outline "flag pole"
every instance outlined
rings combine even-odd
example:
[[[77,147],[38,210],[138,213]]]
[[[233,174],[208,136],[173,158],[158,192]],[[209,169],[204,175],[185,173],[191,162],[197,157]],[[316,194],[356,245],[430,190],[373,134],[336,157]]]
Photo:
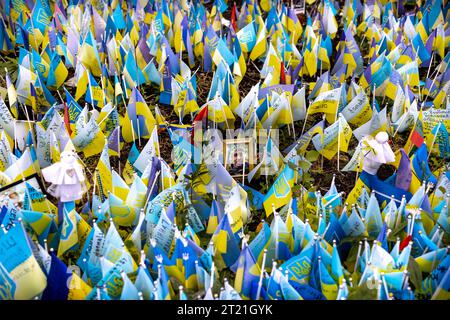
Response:
[[[402,119],[398,125],[393,135],[393,137],[395,137],[400,127],[404,122],[406,118],[407,117],[402,117]],[[409,112],[409,111],[410,110],[406,111]]]
[[[359,243],[356,259],[353,272],[354,274],[357,270],[357,269],[360,257],[362,246],[362,241],[359,241]]]
[[[448,171],[449,167],[448,165],[447,165],[442,168],[445,170],[440,173],[436,183],[436,188],[433,190],[430,203],[433,203],[435,195],[436,189],[437,191],[437,186],[439,186],[443,175],[445,171]],[[446,194],[446,197],[449,198],[450,196],[450,194]],[[445,202],[448,203],[448,202],[449,201]]]
[[[136,119],[137,125],[137,130],[139,147],[141,147],[141,143],[140,130],[140,126],[138,120],[139,119]]]
[[[97,179],[98,169],[96,168],[94,172],[94,176],[93,178],[94,182],[93,187],[92,198],[93,200],[95,195],[96,189]]]
[[[301,133],[300,137],[301,136],[303,136],[305,129],[308,117],[308,112],[307,110],[305,117]]]
[[[150,189],[148,193],[148,195],[145,203],[144,210],[146,209],[151,195],[153,192],[154,186],[155,188],[156,182],[157,182],[161,171],[158,171],[155,176],[154,180]],[[174,192],[172,195],[174,196]]]
[[[295,141],[296,135],[295,130],[294,119],[292,109],[293,108],[289,107],[289,110],[292,121],[292,128],[294,141]]]
[[[264,161],[267,155],[267,147],[269,140],[270,138],[271,140],[271,131],[272,127],[270,125],[269,130],[269,131],[265,147],[263,154],[263,157]],[[266,185],[267,186],[269,185],[268,180],[268,171],[266,166],[264,166],[264,170]]]
[[[279,238],[278,223],[277,226],[276,232],[275,249],[275,260],[279,260],[278,259]],[[274,219],[276,219],[278,217],[278,213],[276,212],[274,204],[272,202],[272,210],[274,215]]]
[[[265,266],[267,253],[267,249],[264,249],[263,254],[261,269],[258,285],[257,291],[256,298],[255,300],[259,300],[262,287],[263,274],[265,271]]]
[[[243,163],[242,178],[242,185],[244,185],[245,177],[245,167],[246,169],[245,161],[246,159],[245,152],[243,152]]]
[[[337,144],[338,142],[337,151],[337,170],[340,171],[340,139],[341,124],[340,119],[341,115],[339,112],[338,121],[338,133],[337,137],[338,139]]]
[[[450,274],[450,269],[447,269],[447,270],[443,278],[438,286],[434,292],[432,298],[431,296],[431,300],[437,300],[439,297],[439,293],[441,292],[442,288],[442,284],[445,283],[443,284],[447,283],[447,279],[449,278]]]
[[[18,120],[14,119],[13,123],[13,127],[14,141],[14,149],[17,149],[17,140],[16,125],[16,121]]]
[[[402,214],[399,212],[397,212],[397,214],[394,228],[398,228],[397,227],[401,222],[402,218]],[[401,206],[404,201],[406,204],[406,198],[404,194],[402,197],[402,198],[400,206]]]
[[[431,270],[435,269],[434,268],[434,266],[436,262],[437,256],[437,251],[436,249],[433,255],[433,259],[432,261]],[[443,231],[439,236],[437,243],[437,247],[439,248],[441,244],[442,239],[445,232]],[[447,254],[448,252],[448,246],[447,248]]]
[[[254,101],[252,101],[252,106],[253,110],[252,111],[254,118],[254,127],[253,132],[255,140],[255,142],[257,138],[259,142],[260,136],[260,135],[257,129],[257,121],[259,121],[257,114],[257,109],[254,105]],[[248,119],[248,121],[250,121],[251,115],[250,115]],[[247,128],[247,123],[246,126]]]
[[[106,97],[107,98],[105,87],[105,84],[103,78],[103,74],[100,78],[102,94],[103,105],[104,107],[107,103]],[[105,63],[106,65],[106,60]]]
[[[125,98],[127,98],[128,100],[127,86],[126,80],[124,76],[122,74],[122,79],[123,85],[125,90],[124,91]],[[123,96],[122,94],[122,97],[124,100]],[[124,102],[125,104],[125,99]],[[125,105],[126,107],[126,104]]]
[[[135,136],[133,124],[133,121],[130,119],[131,130],[132,134],[133,144],[135,141]]]
[[[375,108],[376,96],[375,98],[376,92],[376,85],[374,85],[373,94],[373,107],[371,108]]]
[[[181,35],[180,40],[180,48],[179,55],[180,65],[181,67],[181,62],[183,62],[182,58],[183,50],[183,27],[184,26],[180,25],[180,31]]]
[[[114,82],[114,101],[118,108],[119,110],[118,104],[119,106],[119,104],[116,94],[116,82]],[[115,71],[115,80],[117,76],[117,71]],[[119,83],[120,85],[120,80]]]
[[[21,103],[20,104],[21,106],[24,111],[25,114],[27,119],[29,129],[32,134],[32,129],[31,122],[35,123],[33,122],[35,121],[31,121],[31,119],[30,119],[26,105],[25,105]]]
[[[430,72],[431,68],[435,53],[435,51],[433,51],[432,54],[429,65],[426,76],[425,81],[426,83],[426,81],[429,77]],[[419,91],[420,89],[420,82],[419,84]],[[422,96],[421,97],[422,99]],[[423,99],[422,100],[423,102]]]
[[[90,76],[88,75],[90,75],[89,71],[84,68],[85,70],[88,74],[87,73],[88,83],[89,91],[91,99],[91,103],[94,109],[95,109],[94,97],[93,96],[92,88],[90,80]]]
[[[320,62],[320,76],[322,76],[322,64],[323,66],[322,60],[318,61]]]
[[[357,182],[359,177],[360,165],[360,158],[358,161],[356,175],[355,182],[355,186]]]
[[[211,274],[210,289],[212,290],[214,283],[214,278],[215,266],[214,261],[212,261],[211,268]]]
[[[108,113],[98,124],[99,127],[101,124],[102,123],[106,120],[109,116],[116,108],[116,106],[114,106]]]
[[[436,72],[436,74],[433,78],[433,80],[429,89],[426,96],[425,95],[425,99],[422,99],[422,101],[426,101],[426,99],[427,99],[434,84],[439,73],[440,72]]]
[[[438,125],[436,132],[433,136],[433,138],[427,158],[427,163],[428,161],[428,160],[431,154],[433,147],[434,144],[437,136],[439,133],[439,132],[442,122],[439,122]]]

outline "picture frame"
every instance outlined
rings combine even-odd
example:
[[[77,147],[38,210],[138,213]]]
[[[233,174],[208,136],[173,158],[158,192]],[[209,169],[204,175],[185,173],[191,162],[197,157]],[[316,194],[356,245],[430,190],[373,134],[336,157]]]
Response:
[[[26,192],[26,183],[28,183],[35,189],[45,195],[47,195],[45,187],[42,184],[37,173],[28,176],[25,177],[21,180],[16,181],[8,185],[6,185],[0,188],[0,205],[7,205],[9,200],[11,200],[13,204],[22,209],[22,206]]]
[[[306,5],[305,0],[293,0],[292,3],[292,4],[294,8],[295,14],[305,14],[306,10]]]
[[[253,169],[255,161],[255,154],[254,141],[250,138],[239,138],[235,139],[224,139],[224,153],[223,151],[224,158],[224,166],[229,173],[233,177],[243,177],[247,176],[249,172]]]

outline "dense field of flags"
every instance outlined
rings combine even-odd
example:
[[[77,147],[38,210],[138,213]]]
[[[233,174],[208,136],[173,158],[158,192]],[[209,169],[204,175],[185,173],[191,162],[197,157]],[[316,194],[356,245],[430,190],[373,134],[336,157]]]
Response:
[[[450,299],[450,139],[450,50],[450,5],[444,0],[405,1],[401,0],[307,0],[305,9],[297,9],[292,2],[275,0],[203,0],[0,0],[0,129],[0,299],[78,300],[257,299],[269,300],[354,299],[402,300]],[[256,131],[269,134],[255,165],[246,177],[234,177],[227,171],[220,137],[205,132],[209,129],[234,129],[240,137]],[[324,161],[339,175],[351,175],[349,192],[338,191],[337,175],[326,186],[310,172],[322,166]],[[393,171],[385,180],[376,175],[380,164],[388,164]],[[280,131],[288,147],[283,149],[270,134]],[[211,74],[210,83],[199,83],[199,75]],[[161,140],[164,132],[171,139]]]

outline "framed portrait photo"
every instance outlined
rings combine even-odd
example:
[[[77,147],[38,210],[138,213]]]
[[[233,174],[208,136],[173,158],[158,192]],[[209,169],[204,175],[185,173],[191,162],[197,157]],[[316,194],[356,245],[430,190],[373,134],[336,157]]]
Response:
[[[249,138],[240,138],[236,139],[224,139],[224,165],[225,167],[232,177],[243,177],[247,175],[253,168],[255,158],[254,145],[254,141]]]
[[[0,206],[6,205],[10,202],[18,208],[22,209],[26,196],[31,197],[35,194],[28,194],[31,192],[26,188],[28,183],[35,191],[39,193],[46,194],[42,185],[38,178],[38,176],[35,172],[35,174],[25,177],[21,180],[11,183],[11,184],[0,187]]]
[[[305,12],[306,7],[305,4],[305,0],[293,0],[292,3],[294,8],[295,14],[304,14]]]

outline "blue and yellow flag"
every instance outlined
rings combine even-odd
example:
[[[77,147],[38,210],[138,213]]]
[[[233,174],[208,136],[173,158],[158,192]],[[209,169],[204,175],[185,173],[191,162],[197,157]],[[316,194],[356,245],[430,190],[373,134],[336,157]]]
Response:
[[[134,87],[127,107],[127,112],[122,120],[122,135],[125,141],[130,142],[140,137],[148,139],[153,131],[153,130],[156,125],[156,121],[150,110],[143,97],[136,87]]]
[[[75,248],[79,246],[78,239],[77,224],[76,217],[76,213],[74,209],[69,209],[65,204],[63,207],[63,221],[61,227],[60,237],[59,244],[57,252],[59,257],[63,256],[64,253]]]
[[[235,263],[239,256],[239,249],[237,241],[235,236],[231,228],[228,215],[225,214],[219,224],[217,228],[212,237],[212,242],[214,243],[215,253],[215,257],[217,260],[217,264],[219,268],[224,267],[231,267]]]
[[[0,239],[3,245],[9,244],[7,249],[0,250],[0,272],[2,279],[2,287],[5,291],[2,290],[2,295],[5,294],[5,299],[25,300],[34,298],[44,291],[47,285],[47,280],[45,275],[33,254],[30,241],[22,224],[18,223],[5,234],[0,235]]]
[[[298,157],[293,157],[284,167],[272,186],[267,193],[264,199],[264,208],[267,216],[273,213],[273,211],[287,204],[290,200],[292,196],[292,188],[296,182],[299,172],[298,174],[297,170],[292,168],[291,165],[296,166],[297,160],[298,162]]]
[[[82,278],[70,269],[52,252],[51,255],[51,260],[50,269],[47,278],[48,281],[47,286],[44,291],[41,298],[43,300],[84,300],[88,295],[92,289]]]
[[[245,299],[254,299],[257,297],[252,295],[252,287],[255,283],[259,281],[261,271],[258,264],[256,262],[251,250],[247,244],[245,244],[242,250],[236,263],[231,269],[236,273],[234,287],[239,294]]]
[[[94,76],[99,77],[101,76],[101,69],[99,53],[97,49],[97,43],[90,29],[87,33],[83,43],[78,53],[78,57],[83,65],[91,72]]]

